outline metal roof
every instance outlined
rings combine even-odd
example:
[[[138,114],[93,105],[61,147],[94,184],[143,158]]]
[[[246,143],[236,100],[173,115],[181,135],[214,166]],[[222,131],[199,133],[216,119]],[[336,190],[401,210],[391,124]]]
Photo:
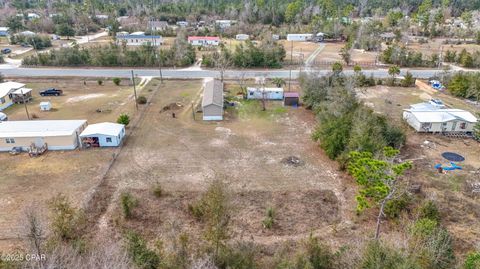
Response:
[[[102,123],[92,124],[87,126],[84,131],[80,134],[80,137],[84,137],[88,136],[97,135],[118,136],[124,128],[124,125],[122,124],[108,122],[104,122]]]
[[[130,34],[128,35],[120,35],[115,37],[118,39],[160,39],[163,37],[161,36],[156,36],[158,35],[153,36],[149,35],[140,35],[134,34],[136,35]]]
[[[205,83],[202,102],[202,107],[205,107],[209,105],[215,105],[223,107],[223,83],[218,80],[215,79],[208,81]]]
[[[284,95],[285,98],[290,97],[295,97],[299,98],[300,96],[301,95],[297,92],[285,92]]]
[[[410,112],[419,122],[424,123],[441,123],[450,121],[455,120],[460,120],[468,122],[473,123],[477,122],[477,118],[470,112],[459,109],[445,109],[425,110],[407,109],[404,111]]]
[[[6,96],[7,95],[13,91],[21,88],[25,86],[26,85],[21,83],[15,82],[3,82],[5,83],[0,83],[0,97]]]
[[[32,91],[32,89],[28,88],[22,88],[18,89],[12,92],[12,94],[20,95],[25,94],[26,94]]]
[[[209,36],[189,36],[188,39],[188,41],[199,40],[204,40],[215,41],[219,41],[220,39],[219,37]]]
[[[30,137],[40,137],[63,136],[71,135],[79,128],[88,122],[85,120],[32,120],[30,121],[8,121],[0,122],[0,138]]]

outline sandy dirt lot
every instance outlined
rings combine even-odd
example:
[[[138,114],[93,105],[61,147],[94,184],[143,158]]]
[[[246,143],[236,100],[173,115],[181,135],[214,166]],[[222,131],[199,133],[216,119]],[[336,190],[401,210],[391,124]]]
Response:
[[[343,62],[343,61],[339,53],[340,53],[341,48],[343,48],[345,44],[343,43],[325,43],[325,48],[317,55],[316,60],[318,62],[334,62],[336,61]]]
[[[477,239],[480,235],[480,228],[477,224],[480,213],[479,195],[472,194],[472,184],[480,183],[480,144],[472,139],[451,138],[437,135],[415,133],[402,119],[402,110],[406,108],[411,104],[426,101],[432,98],[439,98],[449,106],[464,109],[474,113],[480,113],[480,108],[444,93],[438,93],[431,95],[417,88],[409,88],[377,86],[363,90],[359,94],[366,104],[394,121],[405,129],[407,134],[407,144],[402,150],[402,158],[414,161],[414,169],[409,174],[408,180],[413,183],[419,183],[422,187],[422,192],[426,197],[435,201],[440,208],[443,218],[443,223],[453,235],[455,239],[456,249],[460,254],[464,254],[463,250],[473,249],[477,243]],[[442,152],[457,152],[465,157],[465,161],[458,163],[463,169],[448,172],[440,175],[434,168],[435,164],[449,165],[448,161],[441,156]]]
[[[324,237],[345,229],[344,233],[335,234],[334,243],[347,243],[355,226],[350,219],[353,214],[353,188],[343,186],[344,179],[338,171],[336,163],[328,159],[311,140],[310,135],[315,122],[312,114],[304,109],[285,108],[278,102],[269,102],[267,112],[262,112],[259,102],[242,102],[237,109],[232,108],[227,111],[228,120],[221,122],[204,122],[199,119],[202,113],[196,113],[197,121],[193,120],[189,104],[199,93],[201,81],[179,82],[167,92],[162,90],[156,93],[144,117],[130,139],[92,203],[91,213],[96,217],[95,236],[101,235],[119,238],[124,227],[138,230],[150,239],[167,237],[172,225],[189,234],[195,244],[201,244],[202,226],[188,212],[188,204],[197,200],[212,179],[222,179],[229,187],[235,212],[232,216],[232,228],[235,240],[248,237],[267,248],[292,240],[296,241],[307,238],[310,233]],[[127,222],[122,219],[119,207],[119,194],[130,191],[139,201],[140,206],[134,214],[138,217]],[[268,206],[275,207],[278,215],[277,226],[272,230],[263,229],[261,223]],[[301,167],[296,167],[282,163],[283,159],[289,156],[298,156],[304,163]],[[152,193],[153,184],[160,184],[167,194],[161,198],[156,198]],[[162,109],[170,103],[179,103],[184,105],[176,110],[176,118],[172,118],[171,111]]]
[[[277,41],[284,46],[286,53],[286,55],[285,60],[289,61],[291,58],[291,56],[293,56],[293,60],[301,60],[305,61],[319,46],[319,44],[318,43],[310,42],[293,42],[285,40],[283,40]],[[293,44],[293,53],[292,50],[292,42]]]
[[[2,165],[2,172],[0,176],[0,250],[10,250],[19,243],[18,238],[24,234],[22,223],[24,208],[34,205],[45,211],[46,202],[58,193],[62,193],[68,196],[75,206],[79,206],[83,204],[94,186],[98,183],[111,159],[115,149],[97,149],[66,151],[51,151],[37,158],[29,158],[26,153],[15,156],[4,153],[0,153],[0,161]],[[89,123],[105,121],[115,121],[119,114],[123,112],[133,115],[134,105],[131,95],[132,91],[130,86],[116,86],[110,81],[103,86],[98,86],[96,80],[87,80],[87,85],[83,85],[83,80],[74,79],[50,80],[34,79],[30,80],[19,80],[34,89],[34,101],[28,105],[30,113],[39,115],[39,119],[87,119]],[[26,115],[23,105],[14,105],[5,111],[9,116],[11,120],[26,120]],[[39,97],[38,91],[46,87],[56,87],[64,90],[64,96],[58,97]],[[51,99],[55,111],[47,112],[40,112],[38,106],[39,101]],[[154,89],[157,82],[153,81],[143,89],[145,94]],[[85,99],[81,97],[96,95],[96,98]],[[96,112],[96,108],[103,108],[105,112]],[[127,81],[122,81],[122,84],[127,85]],[[141,89],[139,94],[143,94]]]

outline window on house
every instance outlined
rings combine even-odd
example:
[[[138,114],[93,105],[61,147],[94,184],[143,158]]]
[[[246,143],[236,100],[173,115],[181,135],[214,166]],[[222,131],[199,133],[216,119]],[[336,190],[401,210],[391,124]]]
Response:
[[[447,126],[448,123],[447,122],[443,122],[442,124],[444,127]]]
[[[430,129],[432,127],[432,123],[422,123],[422,129]]]
[[[15,139],[13,138],[6,138],[6,143],[9,144],[14,144],[15,143]]]
[[[467,123],[464,122],[460,123],[460,129],[466,129],[466,124]]]
[[[109,137],[107,137],[106,140],[107,143],[111,143],[112,141],[113,140]]]

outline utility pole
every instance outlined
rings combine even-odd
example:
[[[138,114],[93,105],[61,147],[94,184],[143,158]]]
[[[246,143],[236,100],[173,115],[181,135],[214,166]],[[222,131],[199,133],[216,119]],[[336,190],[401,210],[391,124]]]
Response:
[[[163,84],[163,80],[162,67],[163,63],[162,62],[162,55],[161,55],[162,53],[160,47],[159,49],[158,56],[159,66],[159,70],[160,80],[161,84]]]
[[[191,102],[192,115],[194,122],[196,120],[195,115],[194,105],[194,101]]]
[[[22,99],[22,101],[24,105],[28,121],[29,119],[30,121],[30,118],[27,106],[25,99],[24,92],[23,94],[23,89],[21,89]]]
[[[291,42],[291,62],[289,70],[289,81],[288,90],[290,93],[291,87],[292,73],[293,57],[293,39]]]
[[[135,81],[134,72],[135,71],[131,70],[131,77],[133,85],[134,93],[134,97],[136,110],[138,110],[137,96],[136,87]]]

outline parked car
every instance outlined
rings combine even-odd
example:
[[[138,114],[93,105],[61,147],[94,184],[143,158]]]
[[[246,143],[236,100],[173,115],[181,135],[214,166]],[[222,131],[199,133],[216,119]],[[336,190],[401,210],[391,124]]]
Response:
[[[8,54],[12,52],[13,51],[9,48],[5,48],[1,50],[1,53],[4,54]]]
[[[39,94],[42,96],[59,96],[63,94],[63,91],[58,89],[53,88],[49,88],[45,90],[40,92]]]
[[[0,112],[0,121],[7,121],[8,120],[8,116],[4,113]]]
[[[30,44],[24,42],[24,43],[19,44],[22,46],[20,47],[30,47]]]

